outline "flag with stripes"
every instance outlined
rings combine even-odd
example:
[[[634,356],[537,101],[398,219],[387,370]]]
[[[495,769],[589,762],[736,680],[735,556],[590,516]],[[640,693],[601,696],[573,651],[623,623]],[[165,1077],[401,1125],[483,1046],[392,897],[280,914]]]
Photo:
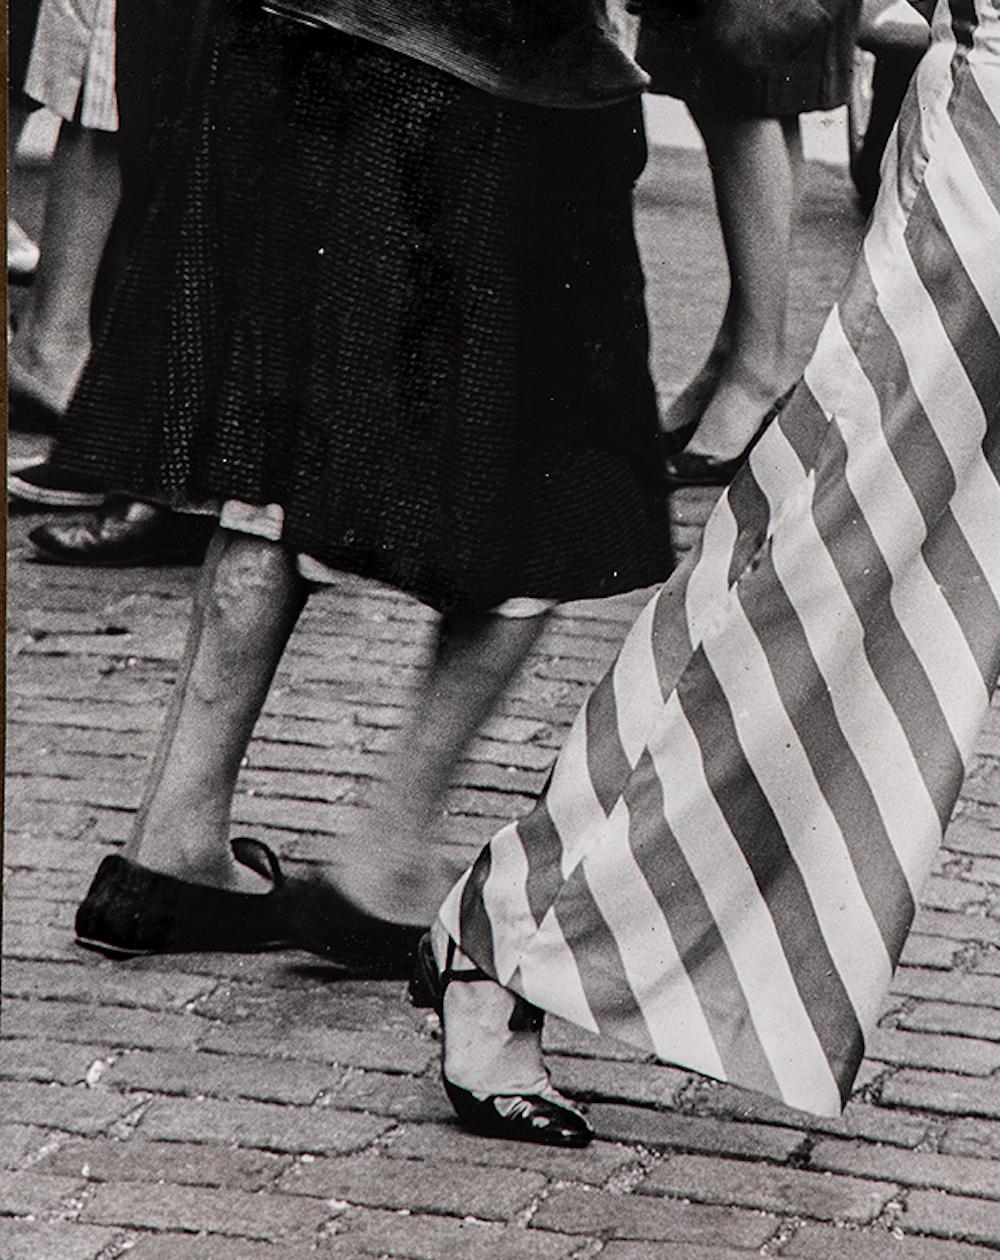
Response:
[[[463,950],[499,980],[548,1012],[646,1049],[662,1059],[823,1114],[837,1114],[849,1095],[1000,669],[1000,12],[999,0],[941,0],[932,44],[911,89],[885,166],[882,193],[852,276],[827,321],[799,388],[707,522],[699,553],[655,595],[631,630],[613,666],[579,714],[536,809],[495,836],[443,905],[441,920]]]

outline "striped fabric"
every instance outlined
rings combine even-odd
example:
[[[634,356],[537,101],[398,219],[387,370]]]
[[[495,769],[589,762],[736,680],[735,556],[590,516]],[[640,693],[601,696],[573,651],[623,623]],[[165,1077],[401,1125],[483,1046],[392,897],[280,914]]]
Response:
[[[632,628],[615,663],[578,716],[540,802],[528,818],[499,832],[442,906],[441,920],[462,949],[499,980],[549,1012],[646,1049],[667,1061],[780,1098],[794,1107],[835,1116],[849,1094],[1000,668],[1000,455],[1000,0],[941,0],[929,51],[904,108],[876,212],[845,294],[830,315],[799,389],[707,523],[700,552],[657,593]]]

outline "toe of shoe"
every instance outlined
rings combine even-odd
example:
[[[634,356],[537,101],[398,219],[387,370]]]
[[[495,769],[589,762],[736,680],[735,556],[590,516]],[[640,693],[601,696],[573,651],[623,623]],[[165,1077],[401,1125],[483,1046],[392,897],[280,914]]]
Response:
[[[66,562],[79,562],[88,559],[98,543],[92,525],[86,522],[72,522],[64,524],[47,523],[29,532],[28,539],[37,552],[46,558]]]

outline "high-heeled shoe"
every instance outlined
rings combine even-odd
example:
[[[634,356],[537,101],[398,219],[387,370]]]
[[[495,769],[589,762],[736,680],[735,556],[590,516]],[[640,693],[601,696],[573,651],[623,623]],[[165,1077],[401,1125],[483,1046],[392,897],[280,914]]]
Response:
[[[721,460],[709,455],[682,450],[665,461],[664,469],[667,483],[675,488],[699,486],[727,486],[747,461],[754,448],[788,401],[795,387],[793,386],[775,401],[765,413],[751,439],[737,456],[726,460]]]
[[[700,414],[693,419],[681,425],[669,430],[660,430],[657,435],[657,447],[662,458],[667,459],[681,452],[693,436],[701,419]]]
[[[452,1083],[445,1073],[442,1055],[442,1079],[445,1091],[460,1123],[469,1130],[484,1136],[579,1149],[593,1139],[593,1130],[583,1115],[556,1095],[532,1094],[480,1095]],[[453,969],[455,944],[450,940],[445,970],[439,970],[428,931],[417,947],[417,961],[409,992],[413,1005],[436,1009],[446,1036],[443,998],[450,982],[496,981],[480,968]],[[518,996],[508,1027],[512,1030],[540,1031],[544,1013]]]

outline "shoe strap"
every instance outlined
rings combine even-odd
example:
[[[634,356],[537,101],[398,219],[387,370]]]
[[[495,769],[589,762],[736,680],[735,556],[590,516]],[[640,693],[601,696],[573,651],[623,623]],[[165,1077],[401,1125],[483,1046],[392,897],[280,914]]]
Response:
[[[482,981],[492,981],[496,983],[495,978],[479,968],[459,969],[446,968],[441,974],[442,985],[446,986],[453,981],[467,982]]]
[[[508,1030],[513,1031],[522,1031],[541,1032],[544,1020],[544,1011],[529,1002],[520,995],[514,993],[514,1006],[508,1022]],[[452,966],[457,948],[454,939],[449,937],[445,968],[441,974],[441,994],[452,980],[461,981],[488,981],[499,983],[496,978],[478,967],[462,969],[457,969]]]
[[[445,966],[440,974],[441,988],[442,993],[451,981],[491,981],[496,982],[494,977],[478,967],[457,969],[452,966],[458,948],[453,938],[449,937]]]
[[[236,837],[231,842],[231,849],[237,861],[271,882],[275,889],[284,885],[285,878],[276,855],[265,843],[250,837]]]

